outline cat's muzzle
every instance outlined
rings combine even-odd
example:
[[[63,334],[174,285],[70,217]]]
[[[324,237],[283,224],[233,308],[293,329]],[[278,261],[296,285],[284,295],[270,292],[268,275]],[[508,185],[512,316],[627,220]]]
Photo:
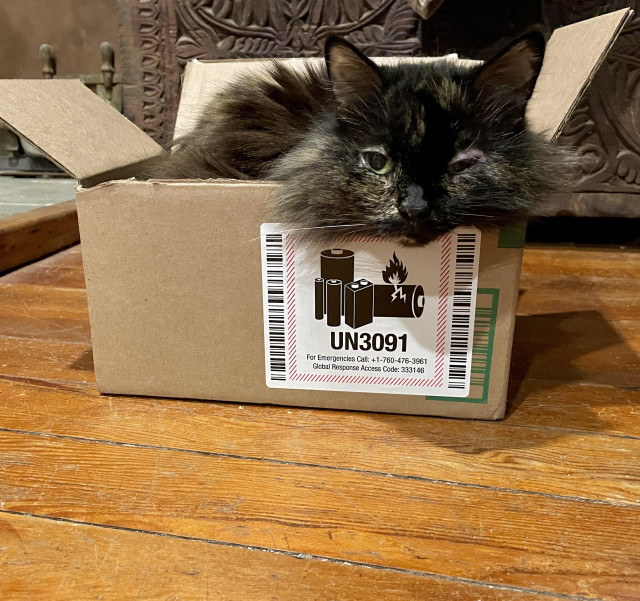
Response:
[[[412,184],[408,186],[406,195],[399,205],[399,212],[407,219],[414,221],[427,215],[429,208],[429,204],[424,197],[424,192],[422,187],[416,184]]]

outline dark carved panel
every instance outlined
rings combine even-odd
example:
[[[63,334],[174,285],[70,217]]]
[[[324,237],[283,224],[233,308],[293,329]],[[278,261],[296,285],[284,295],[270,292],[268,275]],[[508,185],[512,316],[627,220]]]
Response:
[[[120,0],[118,5],[124,84],[124,113],[148,134],[161,144],[167,144],[171,139],[179,97],[180,74],[177,67],[173,43],[176,29],[173,5],[172,0]]]
[[[625,29],[596,75],[588,90],[563,132],[561,141],[579,147],[583,157],[583,174],[572,196],[559,199],[557,210],[586,215],[613,215],[640,216],[640,18],[636,17]],[[596,14],[602,9],[599,2],[583,2],[577,8],[575,2],[554,3],[553,10],[545,14],[546,19],[573,22]],[[636,11],[640,11],[640,1],[632,2],[614,2],[607,6],[608,11],[632,5]]]
[[[322,54],[324,41],[329,34],[337,34],[350,40],[370,55],[401,55],[418,54],[421,49],[420,32],[421,20],[404,0],[245,0],[241,2],[230,0],[120,0],[120,21],[125,53],[129,55],[123,67],[125,78],[125,113],[154,138],[165,145],[169,141],[177,109],[179,77],[186,62],[192,59],[261,58],[268,57],[316,56]]]
[[[415,54],[420,51],[419,18],[403,0],[247,0],[240,2],[229,0],[176,0],[175,5],[178,21],[178,38],[176,44],[176,53],[181,64],[193,58],[236,58],[315,56],[321,54],[324,41],[329,34],[337,34],[351,40],[367,53],[384,54]]]

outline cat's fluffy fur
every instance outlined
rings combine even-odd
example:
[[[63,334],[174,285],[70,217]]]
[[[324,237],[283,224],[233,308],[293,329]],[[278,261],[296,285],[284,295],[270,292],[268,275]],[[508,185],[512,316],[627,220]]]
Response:
[[[524,111],[541,67],[544,43],[541,37],[533,35],[520,39],[482,67],[466,67],[451,61],[378,67],[347,42],[330,38],[326,50],[326,68],[307,68],[297,72],[275,61],[264,75],[244,76],[227,87],[205,111],[193,133],[178,141],[177,148],[150,167],[145,176],[157,178],[204,178],[219,177],[281,180],[283,184],[277,203],[281,219],[323,232],[355,233],[396,238],[407,244],[424,244],[459,225],[495,226],[525,218],[542,197],[558,188],[566,177],[569,153],[533,134],[525,128]],[[383,174],[373,171],[366,159],[370,150],[391,160],[392,170]]]

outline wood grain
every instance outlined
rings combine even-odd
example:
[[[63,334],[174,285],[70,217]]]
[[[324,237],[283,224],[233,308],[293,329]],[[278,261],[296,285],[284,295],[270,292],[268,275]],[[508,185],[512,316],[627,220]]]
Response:
[[[554,292],[541,299],[542,291],[521,296],[521,306],[534,306],[536,312],[528,315],[519,315],[516,321],[516,331],[513,355],[514,377],[520,380],[525,374],[531,379],[558,380],[558,373],[569,382],[578,380],[598,384],[632,387],[640,385],[640,335],[634,319],[611,319],[604,316],[619,307],[626,312],[637,313],[640,309],[631,299],[616,298],[613,290],[606,309],[593,309],[594,300],[584,300],[582,310],[563,311],[560,293]],[[47,344],[65,343],[90,344],[86,295],[83,289],[60,288],[37,284],[0,284],[0,336],[25,339],[31,342],[40,340]],[[548,312],[538,313],[538,307],[545,302],[554,309]]]
[[[522,494],[341,470],[206,455],[198,453],[93,443],[0,432],[0,487],[5,491],[3,510],[28,512],[35,507],[40,515],[63,518],[321,556],[541,590],[606,599],[616,598],[606,591],[617,578],[640,588],[640,546],[640,512],[637,507],[572,501],[538,495]]]
[[[617,251],[527,249],[516,331],[508,418],[500,423],[102,395],[95,391],[81,255],[76,246],[0,278],[0,571],[0,597],[12,600],[108,598],[207,598],[232,599],[470,599],[586,599],[636,601],[640,587],[640,467],[639,324],[637,254]]]
[[[565,372],[566,367],[552,361],[546,362],[547,379],[534,379],[528,371],[529,361],[514,363],[509,402],[507,422],[514,425],[632,436],[640,437],[640,390],[625,386],[624,382],[601,372],[593,371],[597,377],[610,379],[615,384],[594,384],[572,378],[580,376],[574,371]],[[38,386],[37,381],[44,380],[43,386],[54,387],[59,386],[75,390],[84,402],[94,403],[95,391],[87,392],[85,387],[71,387],[73,383],[95,382],[91,349],[88,343],[61,343],[38,340],[9,338],[0,336],[0,375],[34,381],[34,386]],[[40,397],[36,388],[31,396],[35,405],[40,406]],[[46,414],[50,411],[47,400],[42,400],[42,411]],[[520,343],[516,342],[516,350],[524,347],[525,339]],[[168,401],[169,406],[179,407],[178,401]]]
[[[514,383],[514,390],[508,405],[507,423],[548,428],[576,430],[588,432],[597,432],[640,437],[640,390],[632,387],[586,384],[579,381],[572,383],[561,380],[528,380]]]
[[[61,342],[89,343],[90,339],[86,293],[83,289],[60,288],[33,284],[8,284],[0,283],[0,335],[8,337]]]
[[[41,340],[26,338],[17,338],[0,335],[0,376],[19,377],[33,379],[55,380],[62,383],[85,382],[95,382],[92,351],[89,342],[49,342]]]
[[[450,481],[495,488],[534,492],[640,506],[640,465],[629,464],[629,458],[640,457],[640,438],[614,437],[607,435],[580,434],[566,430],[516,425],[496,428],[490,423],[440,419],[428,420],[418,417],[331,411],[291,410],[287,408],[108,396],[99,396],[90,386],[76,387],[48,382],[0,380],[0,428],[177,449],[188,449],[211,453],[423,478],[436,481]]]
[[[30,264],[6,274],[2,279],[3,284],[33,284],[41,286],[51,286],[61,288],[85,289],[85,283],[82,262],[82,257],[79,246],[75,246],[49,256],[35,263]]]
[[[547,275],[554,276],[581,276],[605,278],[636,278],[640,278],[640,252],[633,249],[607,249],[583,247],[578,249],[574,247],[563,247],[556,245],[535,245],[525,248],[523,259],[523,282],[531,276]]]
[[[540,601],[537,594],[418,574],[270,552],[262,550],[225,546],[207,542],[72,523],[52,521],[0,512],[0,537],[7,545],[0,554],[0,563],[3,573],[0,590],[4,601],[40,601],[99,599],[106,601],[120,601],[124,598],[200,601],[207,599],[226,601],[276,600],[281,601],[356,601],[370,599],[374,590],[376,598],[388,601],[414,601],[418,599],[454,599],[461,601]],[[544,598],[551,601],[561,598],[550,594]]]
[[[20,213],[0,220],[0,273],[36,259],[70,245],[77,244],[79,240],[79,234],[75,200],[65,202],[32,210],[24,213]]]

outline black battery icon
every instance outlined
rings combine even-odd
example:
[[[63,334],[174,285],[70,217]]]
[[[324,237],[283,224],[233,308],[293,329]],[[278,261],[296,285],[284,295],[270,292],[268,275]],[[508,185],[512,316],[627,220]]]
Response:
[[[329,280],[339,280],[342,285],[342,290],[343,294],[346,285],[355,280],[355,256],[353,251],[340,248],[322,250],[320,254],[321,270],[321,278],[325,279],[325,284]],[[341,315],[344,315],[344,299],[342,299],[340,309]]]
[[[376,284],[374,287],[374,317],[381,317],[416,318],[420,317],[424,311],[425,301],[424,288],[419,285],[400,285],[396,286],[387,284]]]
[[[344,296],[345,304],[345,323],[354,329],[373,322],[374,311],[374,285],[369,281],[364,279],[349,283],[345,288]]]
[[[341,310],[342,304],[343,286],[341,281],[337,279],[330,279],[326,281],[326,297],[326,309],[327,325],[333,327],[341,325]]]

